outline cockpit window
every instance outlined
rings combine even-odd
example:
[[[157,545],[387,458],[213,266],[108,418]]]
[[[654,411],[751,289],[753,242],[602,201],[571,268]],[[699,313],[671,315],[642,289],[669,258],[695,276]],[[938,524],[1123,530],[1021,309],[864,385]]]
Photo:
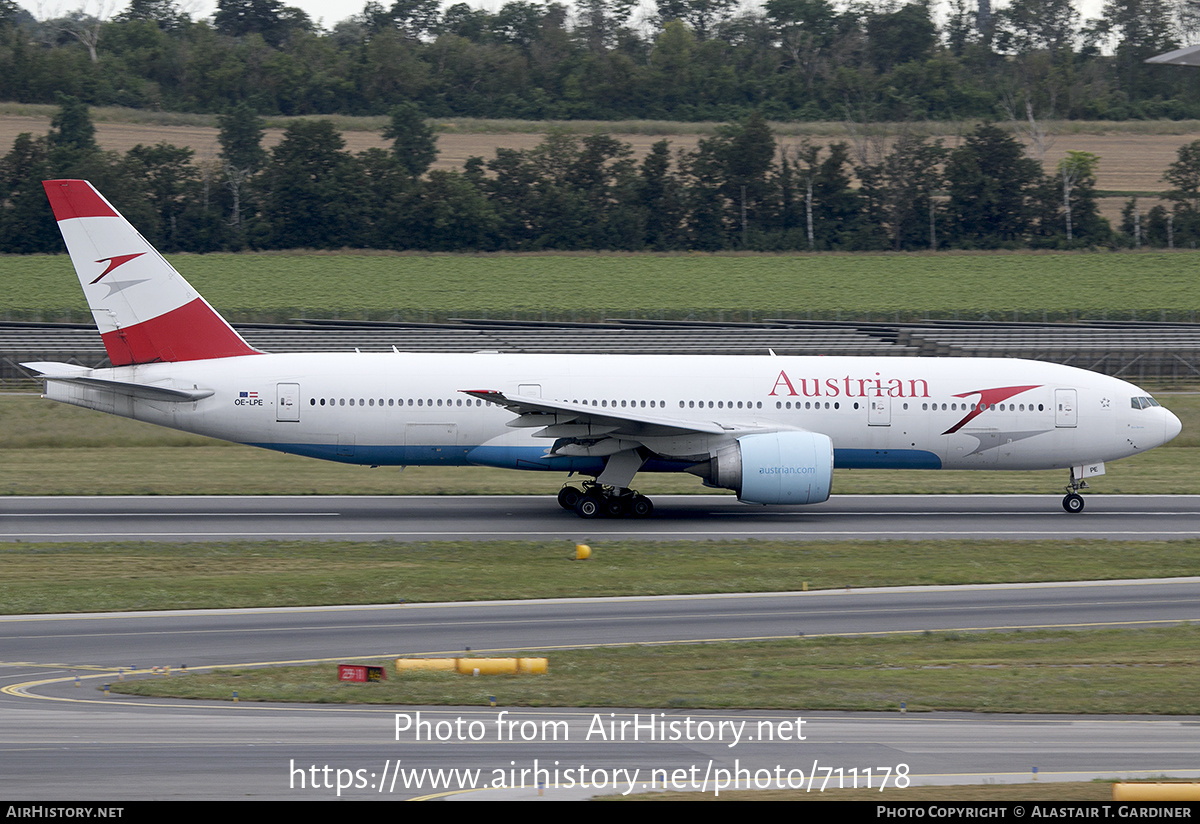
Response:
[[[1144,409],[1161,406],[1156,400],[1151,397],[1133,397],[1131,400],[1131,407],[1135,409]]]

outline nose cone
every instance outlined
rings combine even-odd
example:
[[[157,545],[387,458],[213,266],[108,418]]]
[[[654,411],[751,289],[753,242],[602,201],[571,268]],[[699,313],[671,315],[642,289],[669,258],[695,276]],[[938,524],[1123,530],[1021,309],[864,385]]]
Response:
[[[1164,436],[1163,443],[1167,443],[1179,435],[1182,429],[1182,424],[1178,417],[1165,408],[1162,410],[1165,414],[1164,423]]]

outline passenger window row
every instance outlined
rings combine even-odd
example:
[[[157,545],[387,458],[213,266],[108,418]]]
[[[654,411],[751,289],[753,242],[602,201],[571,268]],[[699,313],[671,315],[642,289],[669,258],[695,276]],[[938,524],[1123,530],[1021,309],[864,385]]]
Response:
[[[310,406],[393,407],[401,406],[418,407],[456,407],[477,407],[482,406],[485,402],[479,399],[470,398],[438,399],[429,399],[421,398],[417,399],[373,398],[368,399],[358,398],[310,398]],[[488,403],[489,406],[497,405]]]

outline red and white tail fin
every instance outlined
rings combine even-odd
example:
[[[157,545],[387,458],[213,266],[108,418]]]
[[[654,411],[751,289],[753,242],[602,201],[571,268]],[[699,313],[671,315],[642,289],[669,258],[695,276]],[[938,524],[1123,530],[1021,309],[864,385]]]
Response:
[[[82,180],[53,180],[42,183],[113,366],[164,361],[168,362],[230,357],[258,354],[133,227],[89,182]]]

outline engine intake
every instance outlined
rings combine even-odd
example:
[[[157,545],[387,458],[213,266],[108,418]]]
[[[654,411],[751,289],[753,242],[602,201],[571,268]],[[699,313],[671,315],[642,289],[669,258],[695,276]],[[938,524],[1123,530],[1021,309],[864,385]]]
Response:
[[[703,477],[712,485],[736,491],[741,502],[763,504],[815,504],[827,500],[831,490],[833,462],[833,444],[827,435],[809,432],[780,432],[748,435],[720,449],[710,461],[693,467],[690,471]]]

